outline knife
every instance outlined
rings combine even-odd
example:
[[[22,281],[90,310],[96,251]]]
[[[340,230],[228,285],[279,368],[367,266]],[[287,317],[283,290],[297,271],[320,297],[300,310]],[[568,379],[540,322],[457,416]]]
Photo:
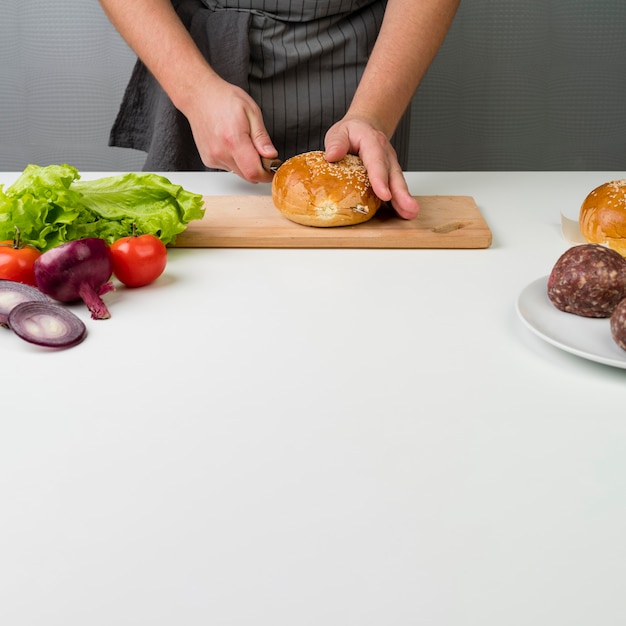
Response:
[[[262,157],[261,160],[262,165],[265,170],[274,174],[282,164],[281,160],[277,158],[273,158],[273,159]]]

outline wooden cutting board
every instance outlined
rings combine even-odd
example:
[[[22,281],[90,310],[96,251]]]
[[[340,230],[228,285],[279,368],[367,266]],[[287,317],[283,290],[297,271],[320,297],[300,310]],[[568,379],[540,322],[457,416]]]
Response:
[[[492,244],[492,234],[473,198],[468,196],[415,196],[420,204],[420,213],[416,219],[410,221],[399,219],[391,207],[383,206],[372,219],[359,225],[328,228],[317,228],[293,223],[282,215],[275,207],[270,196],[204,196],[206,213],[202,220],[191,221],[171,247],[274,248],[486,248]]]

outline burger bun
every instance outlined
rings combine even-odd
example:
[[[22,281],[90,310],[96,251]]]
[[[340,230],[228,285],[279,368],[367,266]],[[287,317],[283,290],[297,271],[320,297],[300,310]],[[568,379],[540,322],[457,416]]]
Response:
[[[327,227],[355,225],[369,220],[374,216],[382,203],[372,190],[367,172],[360,158],[350,154],[336,162],[327,162],[323,151],[312,151],[297,155],[286,160],[278,169],[272,181],[272,199],[277,209],[291,221],[308,226]]]
[[[604,244],[626,257],[626,179],[607,182],[594,189],[584,200],[580,210],[579,221],[581,233],[588,242]]]

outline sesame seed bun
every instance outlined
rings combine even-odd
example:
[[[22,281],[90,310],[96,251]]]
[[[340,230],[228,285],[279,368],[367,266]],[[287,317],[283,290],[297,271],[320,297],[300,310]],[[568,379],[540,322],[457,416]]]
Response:
[[[285,161],[275,173],[272,184],[272,198],[277,209],[290,220],[307,226],[326,227],[352,225],[364,222],[372,218],[382,203],[372,190],[366,170],[360,158],[354,155],[348,155],[340,161],[331,163],[326,160],[323,151],[313,151],[297,155]]]
[[[591,191],[584,201],[580,210],[579,221],[581,233],[588,242],[604,244],[626,256],[626,179],[611,181],[603,184]]]

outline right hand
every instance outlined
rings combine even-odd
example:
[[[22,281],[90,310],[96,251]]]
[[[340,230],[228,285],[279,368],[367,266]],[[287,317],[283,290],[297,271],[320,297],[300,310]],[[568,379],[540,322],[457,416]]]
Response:
[[[232,171],[250,182],[267,182],[273,176],[262,168],[261,157],[274,158],[278,156],[265,127],[260,109],[245,91],[223,80],[209,65],[176,12],[172,0],[99,0],[112,22],[137,55],[145,64],[178,109],[187,117],[202,161],[208,167]]]
[[[248,181],[254,183],[271,181],[273,175],[262,168],[261,157],[276,158],[278,154],[265,127],[261,110],[256,103],[244,90],[225,81],[212,79],[206,87],[197,89],[192,97],[187,98],[188,105],[183,112],[189,121],[197,148],[205,166],[233,172]]]

